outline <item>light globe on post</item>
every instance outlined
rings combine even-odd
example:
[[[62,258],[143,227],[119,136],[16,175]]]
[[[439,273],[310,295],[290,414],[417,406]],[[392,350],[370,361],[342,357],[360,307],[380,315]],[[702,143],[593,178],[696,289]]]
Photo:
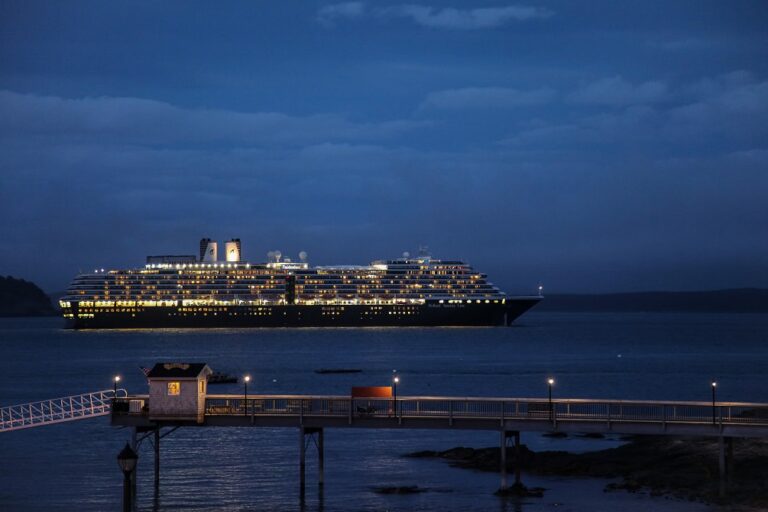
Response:
[[[397,386],[400,381],[399,376],[395,375],[392,382],[393,384],[392,388],[393,388],[394,410],[395,415],[397,418],[398,414],[397,389]]]
[[[547,378],[548,390],[549,416],[550,421],[552,421],[553,417],[552,391],[553,386],[555,382],[554,378]]]
[[[127,442],[125,446],[117,456],[118,464],[124,475],[123,509],[123,512],[129,512],[132,510],[131,495],[131,476],[135,469],[138,461],[138,456]]]
[[[243,377],[244,387],[244,415],[248,416],[247,415],[247,409],[248,389],[248,383],[249,383],[251,379],[250,375],[246,375]]]
[[[119,375],[115,375],[113,379],[114,398],[117,398],[117,387],[119,382],[121,381],[121,377]]]
[[[716,395],[717,381],[713,379],[711,382],[712,396],[712,423],[714,427],[716,424]]]

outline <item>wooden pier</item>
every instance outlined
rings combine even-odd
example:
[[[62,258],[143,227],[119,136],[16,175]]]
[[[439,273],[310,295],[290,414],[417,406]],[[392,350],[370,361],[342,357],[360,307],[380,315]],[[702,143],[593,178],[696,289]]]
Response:
[[[305,488],[306,449],[313,444],[318,449],[319,485],[324,484],[324,429],[439,429],[499,431],[501,459],[500,469],[501,490],[507,489],[506,451],[510,439],[519,450],[521,432],[599,433],[603,434],[697,436],[715,437],[719,439],[720,493],[725,494],[726,469],[731,466],[728,448],[731,438],[768,438],[768,404],[728,402],[629,401],[579,399],[484,398],[472,397],[406,396],[395,398],[356,398],[345,396],[272,395],[206,395],[202,401],[202,414],[173,417],[165,413],[161,416],[153,415],[152,403],[147,394],[117,398],[111,419],[112,425],[132,428],[140,436],[154,436],[156,484],[159,484],[160,431],[167,428],[192,427],[270,427],[296,428],[299,434],[299,483],[302,496]],[[520,484],[520,470],[515,468],[515,483]]]
[[[109,414],[113,426],[130,428],[131,434],[130,448],[135,452],[145,439],[153,445],[155,487],[159,489],[161,440],[180,427],[202,427],[295,428],[299,435],[299,474],[300,494],[304,497],[307,449],[314,445],[318,453],[318,485],[324,485],[324,429],[375,429],[482,430],[499,432],[500,458],[500,491],[507,491],[507,451],[510,440],[519,454],[521,432],[545,432],[688,436],[717,438],[719,446],[719,494],[724,496],[733,457],[732,438],[768,438],[768,403],[718,402],[715,395],[716,382],[712,382],[712,401],[644,401],[581,399],[553,399],[550,392],[547,398],[416,396],[401,396],[396,393],[398,379],[394,378],[392,387],[353,387],[349,396],[305,395],[249,395],[246,376],[242,395],[207,394],[208,380],[213,371],[204,363],[157,363],[147,374],[149,395],[132,395],[117,386],[119,378],[115,378],[114,389],[0,408],[0,433],[89,418]],[[515,485],[520,485],[520,467],[514,467]],[[135,496],[135,470],[129,480],[134,490],[126,495]]]

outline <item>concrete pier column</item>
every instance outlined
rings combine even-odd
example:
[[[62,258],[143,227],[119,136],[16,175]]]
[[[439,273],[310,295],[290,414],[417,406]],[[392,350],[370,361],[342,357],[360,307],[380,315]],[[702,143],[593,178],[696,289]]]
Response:
[[[299,483],[300,487],[300,494],[302,501],[304,500],[305,492],[306,459],[306,451],[305,430],[302,426],[299,430],[299,440],[300,444],[299,463],[300,479]]]
[[[734,462],[735,464],[734,455],[734,438],[730,437],[729,436],[727,446],[727,453],[726,455],[727,459],[726,463],[727,483],[729,487],[732,483],[734,471]]]
[[[324,429],[318,429],[318,442],[317,446],[318,452],[318,485],[322,487],[324,484]]]
[[[719,497],[724,499],[726,492],[726,460],[725,439],[722,435],[718,438],[719,454]]]
[[[160,429],[159,427],[154,430],[154,486],[156,490],[159,489],[160,481]]]
[[[507,433],[504,429],[500,433],[500,469],[501,483],[500,490],[504,491],[508,488],[507,481],[507,473],[506,469],[507,463]]]
[[[521,480],[521,464],[520,441],[520,431],[514,432],[515,446],[515,481],[514,486],[519,487],[522,485]]]
[[[131,475],[131,480],[130,484],[131,490],[131,500],[133,512],[137,510],[137,480],[138,464],[138,460],[135,468]],[[131,428],[131,449],[138,455],[139,450],[137,432],[137,428]]]

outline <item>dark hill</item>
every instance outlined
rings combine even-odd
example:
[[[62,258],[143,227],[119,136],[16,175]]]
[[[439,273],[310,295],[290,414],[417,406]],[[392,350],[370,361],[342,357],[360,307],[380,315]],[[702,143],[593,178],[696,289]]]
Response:
[[[56,312],[50,301],[49,297],[37,286],[33,283],[21,279],[17,279],[9,276],[5,277],[0,276],[0,317],[43,316],[55,315]]]
[[[548,294],[537,307],[536,311],[573,311],[578,312],[595,311],[618,312],[643,311],[652,312],[721,312],[744,313],[768,313],[768,289],[744,288],[746,289],[735,289],[693,292],[656,292],[597,294]]]

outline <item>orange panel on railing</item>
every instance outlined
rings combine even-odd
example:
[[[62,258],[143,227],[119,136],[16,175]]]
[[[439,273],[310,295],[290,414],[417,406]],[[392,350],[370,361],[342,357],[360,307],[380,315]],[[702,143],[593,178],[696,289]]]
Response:
[[[360,387],[352,387],[351,394],[353,398],[392,398],[392,388],[389,386],[362,386]]]

